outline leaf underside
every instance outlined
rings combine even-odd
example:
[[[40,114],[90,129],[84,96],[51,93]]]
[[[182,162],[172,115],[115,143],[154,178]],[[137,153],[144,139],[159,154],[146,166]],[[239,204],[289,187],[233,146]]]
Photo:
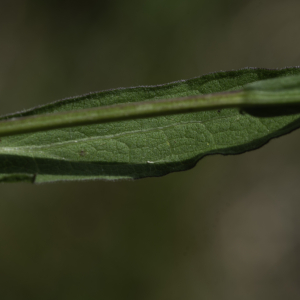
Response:
[[[285,116],[266,117],[252,116],[246,113],[242,113],[237,109],[224,109],[220,111],[210,111],[164,116],[159,117],[68,128],[2,138],[0,144],[0,182],[30,181],[38,183],[67,180],[84,180],[103,179],[107,180],[132,179],[165,175],[171,172],[186,170],[193,167],[202,157],[212,154],[232,155],[252,150],[262,146],[271,139],[288,133],[300,126],[300,114]],[[122,103],[135,102],[157,99],[162,99],[237,90],[249,83],[261,80],[296,74],[300,74],[300,68],[291,68],[271,70],[267,69],[248,69],[234,71],[213,73],[196,78],[157,86],[149,86],[111,90],[58,101],[23,112],[1,117],[0,120],[33,115],[83,109]]]

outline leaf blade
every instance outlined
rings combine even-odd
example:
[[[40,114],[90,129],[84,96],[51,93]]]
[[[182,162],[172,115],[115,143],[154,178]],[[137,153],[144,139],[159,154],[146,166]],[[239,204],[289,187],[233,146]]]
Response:
[[[185,170],[194,166],[200,158],[210,154],[236,154],[258,148],[273,138],[289,132],[299,127],[300,114],[270,118],[264,118],[240,114],[239,109],[226,109],[221,111],[200,112],[137,120],[53,130],[44,132],[2,138],[0,145],[0,181],[15,181],[30,180],[38,182],[45,182],[61,180],[107,179],[108,180],[141,178],[151,176],[161,176],[171,172]],[[300,73],[300,68],[290,68],[280,70],[246,69],[235,71],[215,73],[189,80],[153,87],[144,87],[121,89],[88,95],[57,102],[20,113],[2,117],[3,120],[23,116],[64,111],[130,102],[134,102],[172,97],[176,97],[219,92],[239,89],[245,84],[259,80]]]

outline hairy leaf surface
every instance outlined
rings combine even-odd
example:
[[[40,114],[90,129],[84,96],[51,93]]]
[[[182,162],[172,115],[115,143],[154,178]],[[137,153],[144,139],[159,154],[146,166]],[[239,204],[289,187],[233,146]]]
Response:
[[[290,132],[300,126],[300,114],[282,116],[241,113],[239,109],[224,109],[220,110],[181,114],[115,122],[104,124],[90,125],[5,137],[1,138],[0,147],[0,182],[21,181],[46,182],[64,180],[79,180],[104,179],[108,180],[141,178],[152,176],[161,176],[172,172],[185,170],[191,168],[203,157],[210,154],[236,154],[255,149],[265,144],[271,139]],[[2,117],[0,120],[10,119],[18,117],[83,109],[116,104],[172,98],[237,90],[249,83],[271,78],[296,74],[300,74],[300,68],[288,68],[280,70],[252,69],[214,73],[188,80],[184,80],[163,85],[116,89],[58,101],[26,111]]]

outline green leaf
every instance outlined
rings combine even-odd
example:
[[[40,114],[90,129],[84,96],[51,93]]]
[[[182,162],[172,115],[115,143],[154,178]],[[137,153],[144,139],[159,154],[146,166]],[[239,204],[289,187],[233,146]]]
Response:
[[[290,98],[282,102],[288,110],[284,111],[276,106],[285,94],[294,95],[290,83],[279,86],[281,82],[268,81],[269,88],[256,81],[285,76],[300,74],[300,68],[287,68],[279,70],[255,69],[246,69],[235,71],[214,73],[197,78],[156,86],[119,89],[90,94],[55,102],[26,111],[2,117],[1,120],[13,120],[9,122],[1,122],[7,131],[7,124],[17,124],[14,118],[34,116],[46,122],[47,114],[69,112],[76,110],[89,109],[119,104],[134,103],[151,100],[166,99],[240,90],[245,84],[246,98],[251,94],[251,100],[242,113],[239,108],[205,111],[180,114],[176,111],[170,115],[73,127],[2,137],[0,144],[0,182],[21,181],[44,182],[64,180],[104,179],[108,180],[141,178],[152,176],[161,176],[171,172],[185,170],[193,167],[203,156],[211,154],[238,154],[261,147],[271,139],[290,132],[300,126],[300,113],[286,104],[294,104],[294,100],[290,103]],[[268,106],[270,101],[274,106],[271,110],[260,105]],[[205,98],[201,103],[208,103],[209,98]],[[56,115],[58,119],[63,119],[63,115]],[[284,89],[288,84],[288,90]]]

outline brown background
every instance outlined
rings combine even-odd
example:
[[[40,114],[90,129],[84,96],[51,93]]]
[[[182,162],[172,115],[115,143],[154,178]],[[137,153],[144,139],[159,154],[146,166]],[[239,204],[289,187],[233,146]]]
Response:
[[[211,156],[204,159],[192,170],[161,177],[135,181],[109,182],[58,183],[34,186],[29,184],[0,184],[0,299],[108,299],[192,299],[258,300],[295,299],[300,298],[300,241],[299,200],[300,132],[296,131],[289,135],[273,141],[259,150],[238,156]],[[110,88],[156,84],[194,77],[210,72],[248,67],[260,67],[273,68],[299,65],[300,59],[300,2],[296,0],[222,0],[130,0],[80,1],[0,0],[0,113],[5,114],[66,97]]]

